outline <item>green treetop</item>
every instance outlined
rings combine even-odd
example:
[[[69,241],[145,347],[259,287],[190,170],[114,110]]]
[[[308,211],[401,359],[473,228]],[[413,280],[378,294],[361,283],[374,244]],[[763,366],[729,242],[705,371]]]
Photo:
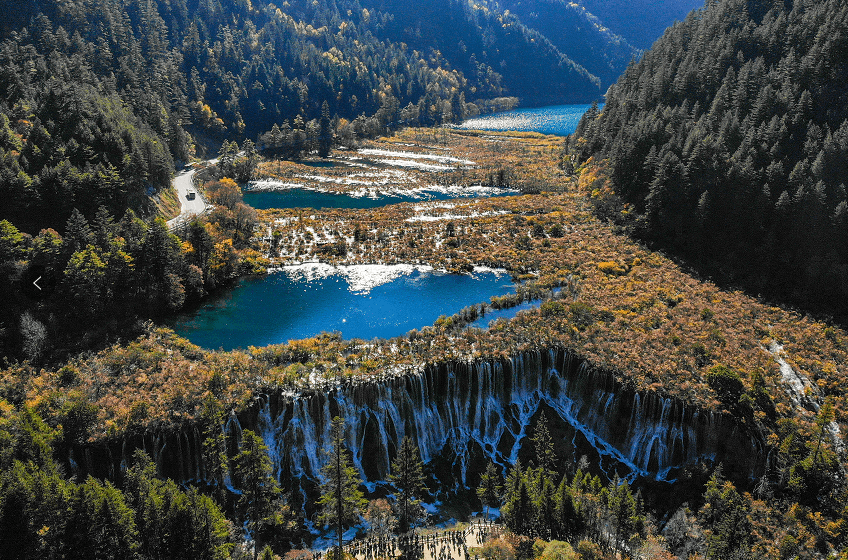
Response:
[[[499,504],[501,495],[503,491],[503,487],[500,483],[500,476],[493,462],[489,461],[485,472],[481,477],[480,485],[477,490],[478,497],[486,508],[486,517],[488,517],[489,511],[489,507],[495,506]]]
[[[272,475],[272,463],[267,454],[267,448],[260,437],[250,430],[245,430],[242,436],[240,453],[235,458],[235,474],[242,492],[238,505],[248,521],[248,526],[254,534],[254,560],[258,557],[259,548],[258,538],[261,527],[276,515],[276,504],[280,491],[276,481]]]
[[[345,422],[343,418],[337,416],[332,419],[330,445],[325,451],[329,459],[322,469],[324,481],[321,486],[321,496],[318,503],[321,508],[320,521],[328,525],[335,525],[337,532],[337,539],[338,543],[337,558],[341,558],[341,554],[343,527],[356,522],[360,513],[367,503],[358,487],[363,483],[356,469],[351,464],[344,446],[344,432]]]
[[[405,436],[401,442],[396,459],[392,463],[392,472],[389,476],[389,480],[394,484],[398,491],[396,498],[399,509],[399,528],[401,532],[407,531],[412,523],[413,509],[419,502],[418,498],[422,496],[425,491],[424,485],[423,468],[418,448],[409,436]]]

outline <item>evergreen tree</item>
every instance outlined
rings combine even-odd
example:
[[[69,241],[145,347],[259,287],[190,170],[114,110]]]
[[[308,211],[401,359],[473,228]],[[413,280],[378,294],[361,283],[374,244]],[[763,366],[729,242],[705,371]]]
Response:
[[[486,508],[486,516],[488,519],[489,507],[493,507],[500,504],[501,495],[503,491],[503,487],[500,483],[500,475],[494,463],[490,460],[484,473],[481,477],[480,485],[477,489],[477,496]]]
[[[831,423],[835,417],[832,397],[828,396],[824,401],[816,417],[814,435],[816,443],[812,458],[812,463],[815,468],[822,449],[822,444],[829,432]]]
[[[848,6],[839,0],[815,2],[755,2],[744,0],[713,1],[672,29],[626,71],[611,89],[602,112],[592,107],[578,125],[572,148],[577,159],[605,160],[615,195],[595,207],[630,228],[639,237],[675,253],[702,273],[767,296],[839,317],[848,316],[848,285],[842,279],[848,258],[843,241],[848,175],[848,121],[845,106],[832,100],[845,98],[848,86],[841,74],[822,70],[843,64],[840,20],[848,14]]]
[[[636,530],[637,516],[636,500],[631,492],[627,481],[621,481],[616,474],[608,487],[607,502],[607,513],[614,529],[613,536],[613,548],[617,553],[621,548],[621,540],[629,540],[630,535]]]
[[[582,519],[575,506],[571,487],[569,486],[567,476],[564,475],[557,489],[556,502],[556,524],[557,538],[571,541],[575,541],[583,529]]]
[[[98,247],[102,250],[107,251],[111,244],[111,240],[114,234],[115,227],[114,218],[108,209],[104,206],[99,206],[96,212],[94,222],[94,236]]]
[[[204,275],[204,281],[209,272],[209,261],[214,248],[214,241],[205,224],[195,217],[188,225],[186,236],[193,249],[190,257],[192,263],[200,268]]]
[[[409,436],[405,436],[401,441],[397,455],[391,466],[392,470],[389,479],[397,489],[396,498],[399,514],[399,521],[398,528],[401,533],[407,532],[415,521],[413,513],[414,509],[420,502],[419,498],[425,493],[423,467],[418,448]]]
[[[226,451],[226,442],[222,427],[224,416],[224,410],[219,400],[210,394],[204,399],[201,417],[203,438],[203,458],[207,473],[207,478],[215,484],[214,496],[220,507],[226,507],[226,488],[225,484],[228,473],[228,459]]]
[[[137,528],[134,521],[132,510],[128,507],[123,495],[110,482],[102,483],[89,476],[86,481],[76,487],[71,499],[65,544],[68,553],[78,558],[111,558],[117,560],[135,560],[139,546]]]
[[[141,450],[137,450],[133,456],[133,466],[126,471],[126,491],[134,509],[136,525],[139,529],[140,543],[140,554],[152,558],[164,557],[166,548],[166,534],[164,505],[162,501],[162,493],[158,491],[156,466],[147,454]]]
[[[733,560],[747,558],[749,554],[749,545],[751,537],[751,525],[748,515],[750,511],[750,505],[744,497],[738,492],[733,484],[723,478],[719,467],[708,482],[704,496],[705,503],[699,514],[707,531],[707,553],[709,558]]]
[[[505,526],[513,532],[518,535],[532,536],[534,519],[534,509],[525,478],[522,476],[518,479],[518,483],[516,491],[507,496],[502,511],[502,518]]]
[[[193,488],[183,492],[170,478],[164,480],[156,478],[156,467],[146,453],[138,449],[134,455],[134,465],[127,471],[126,490],[130,503],[134,509],[140,544],[139,550],[142,557],[177,560],[183,558],[199,558],[211,560],[222,560],[228,557],[231,545],[228,541],[229,533],[225,517],[221,511],[210,498],[199,493]]]
[[[535,514],[533,521],[536,536],[545,540],[550,540],[555,530],[556,522],[556,509],[555,490],[553,482],[549,479],[545,477],[540,479],[540,485],[534,505]]]
[[[535,453],[535,458],[537,465],[545,474],[555,472],[556,458],[553,442],[548,427],[547,419],[544,411],[542,411],[539,416],[532,440]]]
[[[508,472],[504,486],[504,493],[505,491],[504,501],[508,501],[509,497],[513,496],[518,490],[519,485],[524,478],[524,474],[520,460],[517,460],[516,462]]]
[[[83,250],[87,246],[94,243],[95,240],[88,222],[80,211],[74,208],[65,225],[64,245],[66,253],[69,254]]]
[[[327,157],[329,155],[332,144],[332,134],[330,116],[329,106],[326,100],[322,103],[321,111],[321,115],[319,127],[318,150],[319,156],[323,158]]]
[[[237,480],[242,493],[239,499],[238,506],[247,520],[249,528],[253,534],[254,540],[254,560],[257,558],[260,544],[258,537],[260,533],[261,526],[273,517],[280,493],[279,487],[272,475],[273,469],[271,461],[267,453],[267,448],[260,437],[250,430],[245,430],[242,435],[240,451],[234,460],[235,468],[234,474]]]
[[[336,526],[337,540],[336,559],[342,558],[343,535],[344,526],[355,523],[367,503],[359,487],[363,483],[355,467],[351,465],[344,445],[345,433],[345,422],[343,418],[337,416],[332,419],[330,434],[330,446],[324,450],[329,459],[322,469],[321,496],[317,503],[321,508],[320,519],[322,523]]]

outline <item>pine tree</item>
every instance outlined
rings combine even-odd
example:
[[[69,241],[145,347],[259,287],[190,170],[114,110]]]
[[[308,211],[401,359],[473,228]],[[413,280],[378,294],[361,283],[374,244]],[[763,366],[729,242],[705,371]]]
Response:
[[[332,144],[332,135],[329,106],[326,100],[325,100],[322,105],[319,127],[318,150],[320,157],[324,158],[329,155]]]
[[[324,480],[321,485],[321,496],[317,503],[321,508],[320,522],[329,525],[335,525],[337,533],[337,542],[336,559],[342,559],[343,531],[344,526],[356,522],[360,513],[367,504],[359,487],[362,483],[356,468],[351,464],[344,446],[344,434],[345,423],[344,419],[338,416],[333,418],[330,433],[330,447],[324,450],[328,457],[328,461],[321,470]]]
[[[392,469],[389,479],[398,490],[396,497],[399,511],[399,530],[402,534],[408,531],[413,522],[413,508],[419,504],[419,498],[425,493],[423,470],[423,464],[420,458],[419,450],[410,437],[406,436],[401,441],[397,456],[391,465]]]
[[[267,452],[267,448],[260,437],[250,430],[245,430],[242,435],[241,450],[235,458],[235,475],[242,493],[238,503],[239,509],[244,512],[249,528],[254,533],[254,560],[258,557],[259,544],[257,538],[260,527],[267,519],[273,515],[275,508],[275,502],[279,496],[280,490],[276,481],[272,475],[272,464]]]
[[[503,507],[502,517],[505,525],[514,533],[518,535],[525,535],[530,536],[534,518],[534,509],[525,479],[522,475],[518,481],[517,490],[508,497],[506,502]]]
[[[829,427],[835,416],[834,413],[833,400],[830,396],[825,399],[819,411],[815,421],[814,436],[816,441],[815,448],[812,459],[812,463],[815,468],[821,450],[823,441],[828,433]]]
[[[203,435],[203,458],[209,481],[215,484],[214,495],[219,507],[225,507],[226,494],[225,481],[228,469],[228,460],[226,452],[226,442],[222,427],[224,411],[220,401],[212,395],[208,395],[204,400],[201,416]]]
[[[66,223],[64,241],[66,254],[70,254],[82,250],[88,245],[94,243],[94,237],[87,220],[80,211],[74,208]]]
[[[97,210],[94,221],[94,231],[97,244],[100,249],[104,251],[108,250],[112,238],[114,234],[115,226],[113,216],[105,206],[100,206]]]
[[[614,528],[613,547],[616,552],[620,550],[620,540],[629,538],[635,528],[636,514],[636,502],[633,495],[630,490],[627,481],[620,481],[617,474],[608,486],[607,503],[607,510],[609,518]]]
[[[508,472],[504,486],[505,495],[504,500],[506,501],[517,492],[520,484],[524,477],[522,466],[520,460],[518,460]]]
[[[500,476],[494,463],[489,461],[485,472],[481,477],[480,485],[477,489],[477,496],[486,508],[486,516],[488,519],[489,507],[499,505],[503,487],[500,483]]]
[[[550,540],[555,529],[556,521],[556,512],[555,491],[553,482],[549,479],[541,477],[540,481],[541,487],[538,491],[538,495],[534,505],[535,514],[534,518],[535,532],[536,536],[545,540]]]
[[[563,477],[557,490],[556,503],[556,526],[559,533],[557,537],[561,539],[572,541],[576,540],[580,532],[582,532],[582,519],[575,506],[572,490],[568,483],[567,476]]]
[[[700,515],[704,525],[708,530],[706,537],[707,550],[709,558],[734,559],[747,557],[751,535],[751,525],[748,515],[750,511],[750,503],[738,492],[733,484],[723,478],[719,467],[708,482],[704,497],[705,503],[701,510]]]
[[[555,455],[553,441],[550,434],[545,413],[541,411],[532,440],[536,457],[537,466],[542,469],[544,473],[551,473],[555,471],[556,457]]]

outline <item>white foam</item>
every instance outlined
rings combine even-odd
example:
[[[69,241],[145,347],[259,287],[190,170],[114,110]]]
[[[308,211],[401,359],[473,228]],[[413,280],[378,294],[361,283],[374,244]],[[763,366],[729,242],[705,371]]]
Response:
[[[294,188],[302,188],[303,184],[287,182],[269,179],[262,179],[264,180],[253,181],[249,182],[247,190],[250,192],[255,191],[265,191],[286,190]]]
[[[443,165],[429,164],[407,159],[394,159],[390,160],[386,159],[381,159],[377,162],[384,164],[407,168],[412,168],[424,171],[449,171],[453,169],[452,167]]]
[[[337,275],[345,279],[351,292],[361,294],[366,294],[376,287],[390,282],[404,275],[410,275],[415,272],[432,272],[434,268],[424,265],[400,264],[387,265],[381,264],[367,264],[334,266],[320,262],[307,262],[296,265],[283,266],[280,270],[292,278],[309,282]]]
[[[500,268],[493,268],[485,266],[474,266],[473,273],[478,274],[492,273],[498,276],[509,275],[509,273],[506,269]]]
[[[358,153],[365,155],[408,158],[411,159],[417,159],[432,160],[441,163],[455,163],[463,165],[475,165],[475,161],[461,159],[449,156],[429,154],[424,154],[406,151],[396,151],[376,149],[360,149]]]
[[[445,214],[437,216],[427,215],[414,216],[406,219],[405,222],[432,222],[446,220],[459,220],[503,215],[510,213],[506,211],[499,211],[495,212],[476,212],[462,215],[456,214]]]

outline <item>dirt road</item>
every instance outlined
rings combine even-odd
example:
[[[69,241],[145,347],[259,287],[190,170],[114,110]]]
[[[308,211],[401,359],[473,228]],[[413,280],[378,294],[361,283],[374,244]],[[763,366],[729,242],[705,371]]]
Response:
[[[181,171],[173,180],[173,185],[177,192],[181,205],[181,212],[179,216],[167,222],[169,229],[173,230],[180,224],[189,220],[192,216],[201,214],[207,210],[212,208],[194,187],[192,179],[195,169]],[[194,200],[189,200],[188,195],[191,192],[196,193]]]

